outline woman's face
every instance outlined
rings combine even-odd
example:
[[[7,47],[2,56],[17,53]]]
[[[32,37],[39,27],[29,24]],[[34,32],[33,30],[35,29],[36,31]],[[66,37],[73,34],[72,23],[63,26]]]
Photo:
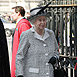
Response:
[[[35,20],[34,24],[37,31],[38,30],[44,30],[44,29],[46,26],[46,17],[44,16],[38,16]]]

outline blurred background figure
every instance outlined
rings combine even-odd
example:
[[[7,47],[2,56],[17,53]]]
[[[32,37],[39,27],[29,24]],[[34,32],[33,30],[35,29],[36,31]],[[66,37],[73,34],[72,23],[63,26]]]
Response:
[[[30,11],[28,10],[26,10],[25,18],[28,19],[30,16]]]
[[[9,59],[8,50],[6,37],[4,27],[2,22],[0,18],[0,77],[10,77],[10,68]]]
[[[14,21],[16,21],[16,26],[15,30],[13,34],[13,43],[12,54],[12,58],[11,71],[11,77],[15,77],[15,71],[16,69],[15,64],[16,56],[19,44],[20,41],[19,41],[21,33],[24,31],[25,31],[31,28],[31,25],[27,19],[25,19],[24,15],[25,17],[25,9],[21,6],[16,6],[12,8],[12,15],[11,15]]]

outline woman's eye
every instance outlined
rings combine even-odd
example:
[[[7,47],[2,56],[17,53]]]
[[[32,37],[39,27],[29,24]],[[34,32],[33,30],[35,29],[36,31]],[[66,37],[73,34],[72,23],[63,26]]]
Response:
[[[42,20],[45,21],[46,21],[46,19]]]
[[[41,19],[38,20],[41,21]]]
[[[43,19],[39,19],[39,21],[46,21],[46,19],[41,20]]]

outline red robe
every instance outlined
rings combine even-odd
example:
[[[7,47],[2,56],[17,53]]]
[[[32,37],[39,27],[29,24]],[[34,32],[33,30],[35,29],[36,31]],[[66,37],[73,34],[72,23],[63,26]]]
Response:
[[[15,77],[15,73],[16,67],[15,66],[16,54],[18,49],[19,43],[19,39],[22,32],[27,30],[31,28],[31,24],[27,21],[29,20],[23,19],[21,19],[18,23],[15,30],[13,41],[13,47],[12,54],[12,58],[11,71],[11,77]]]

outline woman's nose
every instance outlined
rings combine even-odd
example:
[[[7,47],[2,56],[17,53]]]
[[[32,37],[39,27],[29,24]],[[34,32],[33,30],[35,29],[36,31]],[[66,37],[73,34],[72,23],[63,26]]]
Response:
[[[42,19],[41,23],[45,23],[44,19],[43,21]]]

